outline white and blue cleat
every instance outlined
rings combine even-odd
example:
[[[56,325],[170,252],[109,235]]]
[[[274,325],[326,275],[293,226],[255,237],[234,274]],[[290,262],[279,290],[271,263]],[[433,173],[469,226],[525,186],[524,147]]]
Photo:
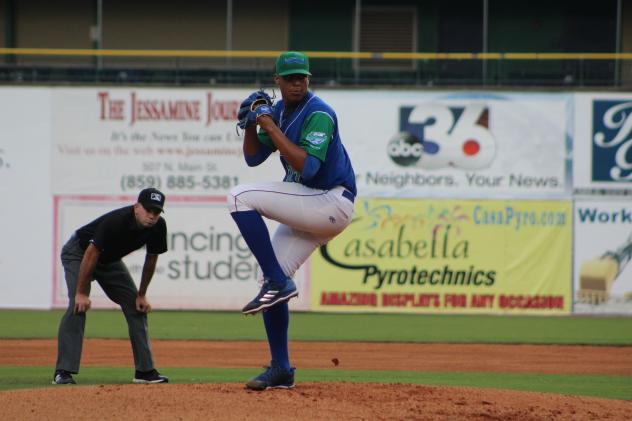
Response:
[[[246,387],[252,390],[261,391],[269,389],[290,389],[295,387],[294,378],[295,368],[291,367],[288,371],[282,368],[272,361],[265,371],[256,377],[250,380],[246,383]]]
[[[242,309],[242,314],[253,314],[282,302],[287,301],[292,298],[298,296],[298,291],[293,280],[289,278],[287,278],[285,285],[273,281],[269,279],[265,279],[258,295]]]

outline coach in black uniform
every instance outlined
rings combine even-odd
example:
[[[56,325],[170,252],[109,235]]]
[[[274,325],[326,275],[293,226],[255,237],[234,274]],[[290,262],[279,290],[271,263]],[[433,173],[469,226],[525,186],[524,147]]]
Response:
[[[58,355],[53,384],[75,384],[72,374],[78,373],[80,362],[86,315],[91,306],[89,297],[91,281],[96,280],[110,299],[121,306],[128,325],[135,366],[134,383],[168,383],[168,378],[159,374],[154,366],[150,341],[148,333],[147,315],[151,307],[145,295],[155,270],[158,255],[167,251],[166,222],[161,216],[165,200],[164,194],[152,187],[140,192],[137,203],[109,212],[77,230],[62,249],[61,257],[69,296],[69,306],[61,321],[58,334]],[[138,291],[122,257],[146,245],[146,255]]]

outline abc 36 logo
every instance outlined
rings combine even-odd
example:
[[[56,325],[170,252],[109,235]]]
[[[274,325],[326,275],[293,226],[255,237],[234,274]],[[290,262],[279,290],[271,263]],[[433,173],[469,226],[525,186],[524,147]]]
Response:
[[[387,146],[388,155],[398,166],[437,169],[448,167],[453,167],[470,170],[487,168],[493,162],[496,152],[496,142],[489,128],[489,110],[485,105],[473,103],[458,107],[434,103],[411,107],[400,107],[400,131],[391,138]]]

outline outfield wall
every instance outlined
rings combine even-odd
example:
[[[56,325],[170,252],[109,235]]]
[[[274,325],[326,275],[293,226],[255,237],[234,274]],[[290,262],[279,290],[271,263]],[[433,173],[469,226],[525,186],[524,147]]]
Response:
[[[632,137],[632,95],[585,93],[445,92],[322,90],[317,92],[337,110],[342,138],[353,160],[358,179],[355,221],[342,235],[314,254],[295,277],[302,295],[291,306],[300,310],[442,313],[565,314],[574,312],[632,314],[632,265],[628,265],[632,239]],[[242,162],[241,141],[235,130],[236,107],[251,89],[40,88],[0,88],[0,190],[2,194],[0,257],[0,308],[63,308],[68,301],[58,252],[73,230],[111,209],[133,203],[138,190],[153,184],[166,193],[170,251],[159,259],[157,271],[149,291],[154,308],[237,310],[257,292],[259,269],[225,208],[225,195],[232,186],[245,182],[282,179],[281,168],[274,158],[258,169],[249,168]],[[134,277],[139,278],[144,254],[140,250],[125,259]],[[91,294],[96,308],[113,306],[97,286]]]

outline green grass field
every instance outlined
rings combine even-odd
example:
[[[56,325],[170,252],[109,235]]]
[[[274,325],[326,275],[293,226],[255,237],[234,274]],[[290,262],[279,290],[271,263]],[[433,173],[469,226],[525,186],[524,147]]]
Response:
[[[309,341],[367,341],[390,342],[543,344],[565,344],[629,346],[632,353],[632,318],[620,317],[546,317],[452,316],[349,314],[294,313],[291,321],[290,336],[292,340]],[[632,400],[632,376],[560,375],[501,373],[443,372],[411,372],[343,370],[313,370],[301,369],[296,381],[330,381],[381,382],[480,387],[549,392]],[[261,322],[234,312],[202,312],[156,311],[149,316],[152,339],[237,340],[265,340]],[[0,310],[0,338],[55,338],[62,311],[22,311]],[[161,367],[175,383],[207,383],[240,382],[258,373],[259,369],[230,369]],[[44,387],[49,384],[53,367],[22,367],[0,366],[0,389]],[[127,338],[126,325],[121,311],[92,311],[88,315],[86,338]],[[81,384],[104,384],[129,383],[132,369],[116,367],[84,367],[81,374]]]

